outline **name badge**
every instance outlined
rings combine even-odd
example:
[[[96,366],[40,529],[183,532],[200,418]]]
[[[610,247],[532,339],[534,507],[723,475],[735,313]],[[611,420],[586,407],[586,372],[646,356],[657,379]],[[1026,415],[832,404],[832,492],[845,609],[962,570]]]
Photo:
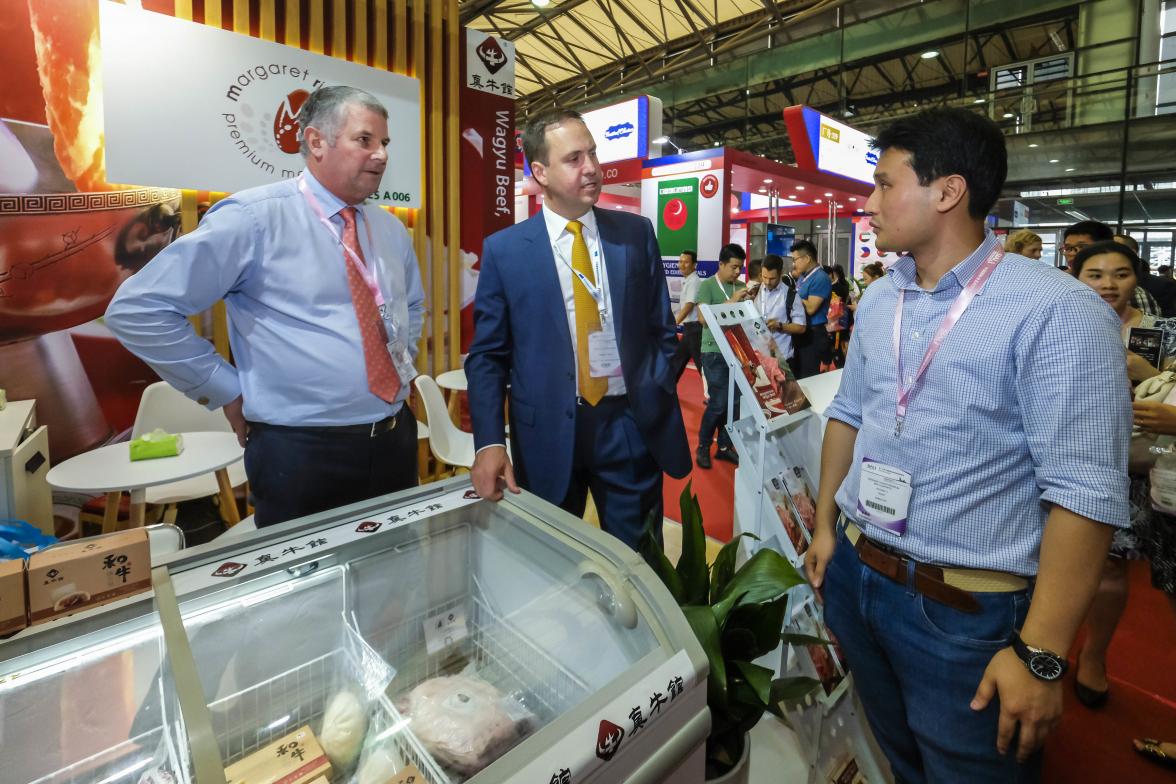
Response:
[[[621,377],[622,373],[621,361],[618,347],[610,323],[606,322],[604,330],[591,332],[588,336],[589,360],[589,371],[591,376],[595,378]]]
[[[861,522],[870,524],[901,537],[906,531],[911,493],[912,476],[901,469],[864,457],[861,467],[858,497],[858,514]]]

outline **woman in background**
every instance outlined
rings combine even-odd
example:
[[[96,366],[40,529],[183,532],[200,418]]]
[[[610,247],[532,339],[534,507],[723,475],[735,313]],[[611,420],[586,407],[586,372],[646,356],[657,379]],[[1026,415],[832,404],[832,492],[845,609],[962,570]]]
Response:
[[[1028,229],[1020,229],[1010,234],[1005,243],[1005,251],[1018,254],[1036,260],[1041,260],[1043,242],[1041,237]]]

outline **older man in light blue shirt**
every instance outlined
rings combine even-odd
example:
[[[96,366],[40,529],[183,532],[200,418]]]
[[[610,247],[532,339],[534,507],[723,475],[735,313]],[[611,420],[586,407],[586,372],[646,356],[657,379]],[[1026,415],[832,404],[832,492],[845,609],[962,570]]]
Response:
[[[844,646],[866,714],[898,781],[1033,782],[1040,777],[1040,746],[1061,716],[1066,655],[1098,584],[1113,529],[1129,524],[1126,463],[1131,423],[1131,401],[1118,319],[1095,292],[1061,271],[1008,256],[984,223],[1005,179],[1007,156],[1002,132],[986,118],[963,109],[937,109],[897,122],[879,135],[875,190],[865,207],[881,249],[910,252],[864,293],[839,392],[828,409],[815,535],[805,562],[811,581],[824,593],[826,620]],[[839,515],[847,522],[839,537],[834,528]]]
[[[410,391],[409,378],[394,378],[381,396],[375,392],[363,330],[381,331],[379,341],[404,346],[411,361],[422,331],[424,295],[409,234],[399,221],[380,207],[362,204],[378,187],[387,159],[387,113],[375,98],[354,88],[332,87],[315,92],[302,110],[303,154],[308,164],[300,182],[291,180],[242,191],[214,205],[196,231],[173,243],[121,286],[106,314],[106,323],[123,344],[183,393],[208,408],[222,407],[246,448],[246,466],[254,495],[258,525],[267,525],[416,484],[415,419],[403,404]],[[187,318],[225,299],[235,366],[217,354],[209,342],[195,334]],[[348,238],[345,215],[353,221],[359,260],[373,298],[364,311],[351,284],[343,243]],[[365,324],[375,302],[383,325]],[[374,356],[386,377],[389,356]]]

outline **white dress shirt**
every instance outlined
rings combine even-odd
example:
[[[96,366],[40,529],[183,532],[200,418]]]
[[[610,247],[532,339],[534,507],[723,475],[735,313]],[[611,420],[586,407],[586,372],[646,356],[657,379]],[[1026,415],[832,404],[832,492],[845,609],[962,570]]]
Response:
[[[782,282],[772,291],[765,286],[761,286],[754,302],[765,321],[774,320],[783,324],[792,323],[806,325],[806,314],[803,306],[803,302],[798,293],[794,299],[791,313],[786,313],[788,286]],[[771,332],[781,358],[787,359],[793,357],[794,351],[791,334],[783,332]]]
[[[696,272],[693,272],[684,278],[680,292],[679,299],[679,312],[688,303],[692,303],[696,305],[682,322],[683,324],[697,322],[698,320],[698,312],[697,301],[698,291],[701,280]]]
[[[577,352],[576,339],[576,325],[572,265],[572,250],[574,235],[566,229],[569,220],[559,215],[544,205],[542,210],[552,248],[568,321],[573,353]],[[577,219],[583,226],[582,231],[590,257],[594,260],[602,253],[595,213],[591,209]],[[601,263],[592,265],[600,276],[596,283],[608,305],[608,311],[611,321],[613,308],[606,267],[601,255]],[[623,377],[618,375],[607,379],[609,396],[627,394]],[[578,360],[575,364],[577,376],[577,389],[579,389],[579,365]]]

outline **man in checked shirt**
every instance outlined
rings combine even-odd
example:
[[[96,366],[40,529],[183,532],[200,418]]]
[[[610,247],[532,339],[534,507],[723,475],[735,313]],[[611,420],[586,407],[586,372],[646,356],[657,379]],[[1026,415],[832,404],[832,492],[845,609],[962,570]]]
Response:
[[[1126,457],[1131,424],[1131,404],[1117,317],[1093,290],[1059,270],[1006,254],[984,223],[1008,172],[1001,130],[981,116],[962,109],[935,109],[897,122],[877,136],[876,188],[865,206],[880,250],[908,252],[862,297],[841,386],[827,414],[815,535],[805,563],[812,584],[823,593],[827,623],[844,647],[868,719],[898,781],[1006,782],[1039,780],[1041,743],[1061,717],[1064,660],[1096,588],[1114,528],[1128,525]]]

